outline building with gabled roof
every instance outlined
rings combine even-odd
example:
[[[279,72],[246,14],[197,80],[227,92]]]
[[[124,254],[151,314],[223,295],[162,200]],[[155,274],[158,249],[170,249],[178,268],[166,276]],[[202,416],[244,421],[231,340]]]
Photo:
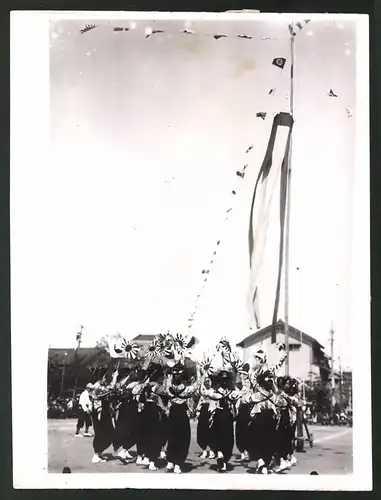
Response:
[[[131,340],[140,344],[142,343],[147,344],[145,343],[150,343],[154,340],[155,336],[154,334],[149,334],[143,333],[145,334],[139,334]]]
[[[319,376],[323,381],[328,380],[330,371],[329,358],[324,351],[324,347],[315,339],[311,336],[289,325],[289,374],[294,377],[307,381]],[[272,325],[266,327],[253,333],[238,343],[236,346],[242,349],[242,358],[244,362],[249,362],[257,349],[263,349],[266,353],[269,364],[275,363],[279,356],[275,348],[271,343]],[[284,333],[285,323],[280,319],[276,325],[276,342],[285,344],[285,337]],[[284,364],[277,375],[281,376],[285,374],[285,365]]]

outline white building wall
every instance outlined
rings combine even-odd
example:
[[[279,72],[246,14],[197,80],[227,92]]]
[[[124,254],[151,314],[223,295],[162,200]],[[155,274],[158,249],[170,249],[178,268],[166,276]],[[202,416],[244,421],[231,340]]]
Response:
[[[309,372],[311,371],[317,375],[319,375],[319,367],[312,364],[312,349],[310,345],[303,343],[301,347],[298,351],[290,351],[289,358],[289,372],[290,376],[304,380],[309,380]],[[261,342],[258,342],[242,350],[243,360],[251,364],[252,358],[255,352],[259,349],[263,349],[266,353],[269,366],[270,366],[276,363],[280,356],[280,355],[274,344],[271,343],[271,335]],[[284,333],[277,333],[277,342],[285,343]],[[280,376],[285,375],[285,363],[277,374]],[[290,343],[301,343],[298,341],[290,338]]]

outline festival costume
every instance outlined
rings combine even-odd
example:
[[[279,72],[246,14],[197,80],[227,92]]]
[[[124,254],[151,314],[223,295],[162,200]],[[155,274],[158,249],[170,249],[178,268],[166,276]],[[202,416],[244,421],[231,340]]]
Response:
[[[193,397],[199,387],[197,383],[186,387],[183,383],[176,385],[172,383],[167,390],[167,395],[170,397],[167,427],[168,432],[167,457],[169,463],[177,465],[181,467],[184,463],[188,455],[191,437],[191,431],[190,426],[188,400]]]
[[[275,402],[275,397],[271,388],[267,387],[268,379],[274,379],[285,360],[287,355],[284,351],[282,354],[283,346],[278,344],[280,357],[277,363],[270,367],[267,364],[267,359],[266,355],[262,349],[256,350],[255,357],[261,361],[260,365],[254,369],[250,369],[249,376],[253,389],[252,401],[253,407],[250,412],[251,420],[249,424],[248,438],[249,446],[249,454],[251,460],[259,460],[261,465],[258,468],[266,472],[276,451],[277,413]]]
[[[138,430],[138,452],[139,456],[145,456],[150,462],[155,463],[160,454],[162,442],[161,417],[161,410],[158,404],[158,396],[153,392],[153,388],[157,383],[148,382],[148,383],[137,385],[135,393],[139,393],[139,402],[140,408]]]
[[[165,383],[162,385],[158,384],[154,387],[154,391],[157,396],[157,403],[160,410],[160,415],[159,413],[160,421],[160,437],[161,455],[160,453],[161,458],[165,458],[166,454],[164,450],[168,440],[169,425],[167,412],[169,403],[169,397],[166,390],[166,385]]]
[[[264,374],[265,372],[270,371],[275,378],[279,370],[282,366],[287,356],[286,353],[281,354],[279,359],[277,363],[270,367],[268,366],[267,361],[266,354],[261,355],[263,361],[259,367],[250,370],[249,375],[250,380],[253,388],[257,387],[258,383],[257,381],[259,376]],[[260,350],[256,352],[256,356],[260,353],[264,352]]]
[[[100,455],[113,443],[114,437],[114,426],[112,416],[111,400],[109,397],[110,392],[109,387],[96,383],[92,392],[93,406],[92,415],[94,430],[93,448],[96,455]]]
[[[210,445],[210,440],[209,417],[209,411],[210,399],[206,396],[201,395],[200,400],[198,404],[198,408],[199,414],[197,426],[197,443],[204,452]]]
[[[211,367],[200,363],[201,373],[213,379],[213,387],[209,389],[199,383],[191,383],[196,365],[191,358],[186,358],[181,336],[168,335],[154,341],[140,369],[140,381],[116,385],[117,371],[110,386],[98,383],[93,391],[94,397],[93,413],[95,434],[93,445],[96,456],[101,460],[103,451],[113,444],[115,450],[122,446],[125,452],[135,444],[138,452],[137,464],[149,465],[149,470],[156,470],[155,463],[167,441],[167,469],[179,473],[187,457],[191,440],[190,415],[193,411],[189,405],[197,394],[202,395],[199,403],[200,413],[197,428],[197,442],[205,453],[208,446],[217,454],[217,461],[220,471],[224,471],[232,455],[234,444],[234,420],[237,408],[236,427],[236,442],[241,454],[249,450],[251,459],[258,460],[264,470],[268,468],[274,455],[283,459],[292,453],[293,414],[295,405],[295,398],[283,393],[276,398],[272,390],[263,385],[263,378],[274,376],[286,358],[285,353],[272,368],[268,368],[265,354],[259,352],[263,361],[260,366],[248,374],[231,349],[227,339],[222,339],[216,349],[221,356],[222,366],[218,361]],[[253,385],[238,391],[232,390],[236,375],[245,373]],[[165,377],[163,384],[158,382],[168,368],[172,373],[172,381]]]
[[[275,401],[278,415],[277,418],[275,456],[277,463],[288,460],[288,455],[292,455],[292,429],[291,425],[289,403],[284,392],[282,392],[276,396]]]
[[[212,450],[217,452],[218,465],[225,468],[231,457],[234,445],[233,414],[231,406],[236,400],[237,394],[231,390],[219,386],[217,389],[213,389],[200,392],[209,396],[211,400],[209,408],[210,442]]]
[[[254,391],[252,398],[253,407],[250,413],[251,419],[248,431],[248,449],[251,460],[263,460],[263,467],[268,469],[276,448],[276,432],[277,414],[274,399],[274,395],[272,391],[259,386]]]
[[[291,386],[285,389],[284,397],[288,403],[288,406],[290,418],[290,433],[289,454],[291,457],[291,464],[294,465],[296,464],[296,459],[293,454],[294,450],[294,446],[296,430],[297,416],[297,411],[302,407],[302,403],[298,394],[298,383],[295,379],[291,379]]]
[[[132,392],[134,387],[138,386],[138,382],[134,381],[126,385],[118,390],[120,402],[118,406],[115,430],[114,447],[115,451],[121,447],[127,452],[131,448],[137,443],[138,421],[139,416],[138,413],[138,403]]]
[[[251,419],[250,415],[251,405],[251,395],[252,393],[250,389],[244,386],[242,390],[241,390],[237,415],[236,420],[235,432],[236,440],[236,445],[240,453],[243,454],[247,451],[248,437],[248,429],[249,423]]]

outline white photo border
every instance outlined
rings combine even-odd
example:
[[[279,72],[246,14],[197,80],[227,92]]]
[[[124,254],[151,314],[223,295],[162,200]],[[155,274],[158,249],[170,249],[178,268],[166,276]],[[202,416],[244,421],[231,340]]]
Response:
[[[357,27],[357,99],[356,106],[357,134],[354,184],[353,189],[353,266],[352,307],[348,313],[361,336],[359,342],[353,342],[353,405],[355,409],[353,428],[353,474],[325,476],[287,475],[277,477],[276,481],[268,476],[256,476],[255,480],[248,474],[218,475],[200,474],[182,475],[154,474],[144,484],[145,489],[265,490],[368,491],[372,489],[372,455],[370,321],[370,288],[369,99],[369,19],[367,15],[345,14],[293,14],[209,13],[29,11],[13,11],[11,15],[11,169],[10,173],[11,257],[12,390],[13,484],[15,489],[63,489],[142,488],[142,475],[133,473],[113,474],[48,474],[48,451],[46,405],[47,360],[49,325],[44,325],[44,305],[30,299],[33,293],[33,283],[43,262],[38,260],[38,234],[45,229],[34,225],[36,216],[43,221],[49,221],[49,212],[37,198],[35,207],[24,207],[21,202],[37,163],[48,171],[49,117],[49,21],[71,19],[98,20],[127,19],[220,20],[228,21],[240,20],[293,21],[307,17],[312,20],[355,20]],[[33,380],[29,383],[27,376],[28,370],[33,370]],[[28,407],[28,421],[24,412]]]

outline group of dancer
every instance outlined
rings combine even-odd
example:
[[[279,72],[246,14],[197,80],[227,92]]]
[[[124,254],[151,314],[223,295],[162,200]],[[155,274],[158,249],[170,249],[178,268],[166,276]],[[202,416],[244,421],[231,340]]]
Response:
[[[94,450],[93,463],[106,462],[104,451],[112,445],[119,459],[128,462],[136,459],[129,452],[135,445],[137,451],[136,464],[147,467],[151,471],[157,470],[159,460],[166,460],[166,470],[177,474],[183,472],[191,441],[190,418],[197,418],[197,442],[200,448],[200,459],[215,459],[217,471],[226,471],[236,442],[241,461],[257,461],[256,472],[260,474],[285,471],[296,464],[294,449],[296,418],[297,412],[301,405],[298,395],[298,381],[288,376],[278,377],[277,373],[286,357],[283,345],[278,346],[279,358],[276,364],[269,368],[264,350],[258,350],[254,355],[251,364],[243,365],[233,353],[227,340],[222,338],[212,362],[192,363],[184,348],[169,364],[155,358],[143,365],[138,363],[116,370],[108,382],[106,373],[87,388],[90,403],[87,413],[91,413],[94,430],[93,446]]]

